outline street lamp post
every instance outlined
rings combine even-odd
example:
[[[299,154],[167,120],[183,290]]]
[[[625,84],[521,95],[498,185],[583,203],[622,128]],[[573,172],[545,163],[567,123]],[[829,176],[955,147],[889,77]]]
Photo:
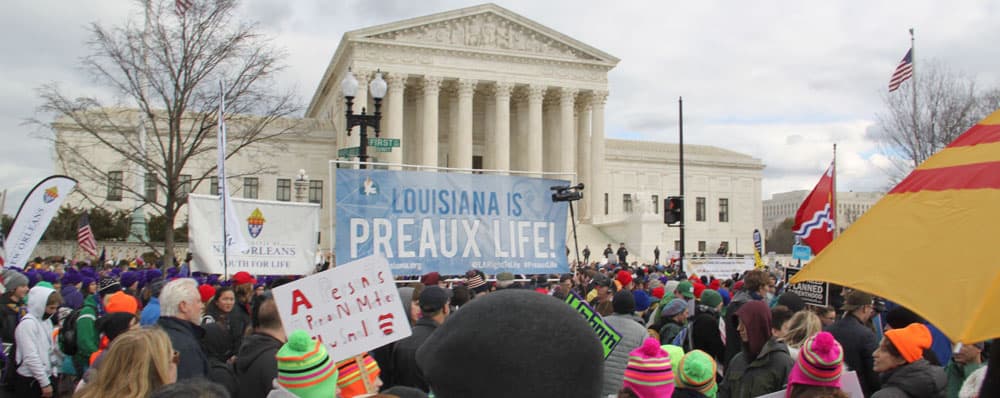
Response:
[[[306,191],[308,187],[309,181],[308,176],[304,169],[300,169],[297,176],[295,181],[296,197],[296,202],[305,202],[306,196]]]
[[[341,89],[346,101],[346,121],[347,135],[350,136],[352,127],[358,126],[360,135],[359,154],[360,168],[365,169],[368,158],[367,153],[368,142],[367,127],[372,127],[375,133],[375,137],[379,137],[381,113],[380,109],[382,100],[387,90],[387,83],[383,80],[381,72],[377,71],[369,86],[369,90],[374,100],[375,109],[373,115],[367,115],[363,106],[360,114],[355,114],[352,109],[354,97],[359,84],[352,72],[348,70],[347,74],[341,83]]]

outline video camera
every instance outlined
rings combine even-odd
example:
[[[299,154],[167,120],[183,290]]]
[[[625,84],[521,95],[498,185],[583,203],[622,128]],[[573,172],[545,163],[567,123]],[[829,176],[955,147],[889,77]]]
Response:
[[[570,202],[582,199],[582,191],[584,188],[584,183],[580,183],[574,186],[554,186],[549,188],[554,192],[552,195],[552,202]]]

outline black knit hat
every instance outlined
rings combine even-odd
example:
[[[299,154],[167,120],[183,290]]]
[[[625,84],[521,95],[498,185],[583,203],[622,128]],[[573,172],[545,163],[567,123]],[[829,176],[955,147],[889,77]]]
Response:
[[[511,289],[496,292],[471,301],[446,320],[417,351],[417,363],[435,396],[440,398],[547,397],[559,396],[589,398],[599,398],[603,381],[603,350],[593,330],[579,313],[560,300],[528,290]]]
[[[98,295],[103,296],[110,294],[120,291],[122,289],[121,285],[118,280],[110,277],[104,277],[99,280],[98,285]]]
[[[631,314],[635,311],[636,305],[633,293],[630,290],[624,289],[615,293],[612,302],[614,312],[618,314]]]

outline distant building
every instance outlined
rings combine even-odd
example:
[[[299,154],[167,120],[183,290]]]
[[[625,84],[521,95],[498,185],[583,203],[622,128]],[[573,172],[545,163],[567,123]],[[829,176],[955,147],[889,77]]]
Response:
[[[779,225],[783,220],[794,217],[798,209],[810,191],[806,190],[793,191],[773,194],[771,198],[763,201],[763,222],[765,229],[769,231]],[[841,232],[848,227],[877,202],[885,194],[881,192],[837,192],[837,213],[836,220]]]

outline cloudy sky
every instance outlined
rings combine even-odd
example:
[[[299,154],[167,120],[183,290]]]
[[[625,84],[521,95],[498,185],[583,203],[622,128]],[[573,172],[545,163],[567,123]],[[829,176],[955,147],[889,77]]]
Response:
[[[621,58],[621,62],[610,74],[607,126],[609,137],[677,142],[676,98],[685,97],[685,142],[714,145],[750,154],[765,162],[763,189],[765,198],[776,192],[811,188],[832,157],[832,144],[838,143],[839,189],[859,191],[886,189],[888,161],[876,143],[865,136],[881,106],[888,78],[909,45],[908,27],[916,28],[918,62],[932,58],[988,87],[1000,82],[1000,47],[991,44],[1000,36],[1000,3],[994,1],[820,2],[784,1],[739,2],[725,1],[672,1],[510,0],[497,4]],[[15,212],[27,190],[52,171],[51,147],[38,136],[46,133],[24,123],[27,118],[47,116],[34,112],[40,103],[35,90],[43,84],[57,82],[71,94],[89,94],[101,90],[79,66],[81,57],[86,55],[87,23],[114,25],[139,12],[134,0],[35,0],[8,2],[0,18],[0,160],[0,189],[9,189],[5,212]],[[242,18],[258,22],[288,54],[288,67],[281,77],[281,84],[295,89],[307,104],[344,31],[479,4],[454,0],[244,0]]]

